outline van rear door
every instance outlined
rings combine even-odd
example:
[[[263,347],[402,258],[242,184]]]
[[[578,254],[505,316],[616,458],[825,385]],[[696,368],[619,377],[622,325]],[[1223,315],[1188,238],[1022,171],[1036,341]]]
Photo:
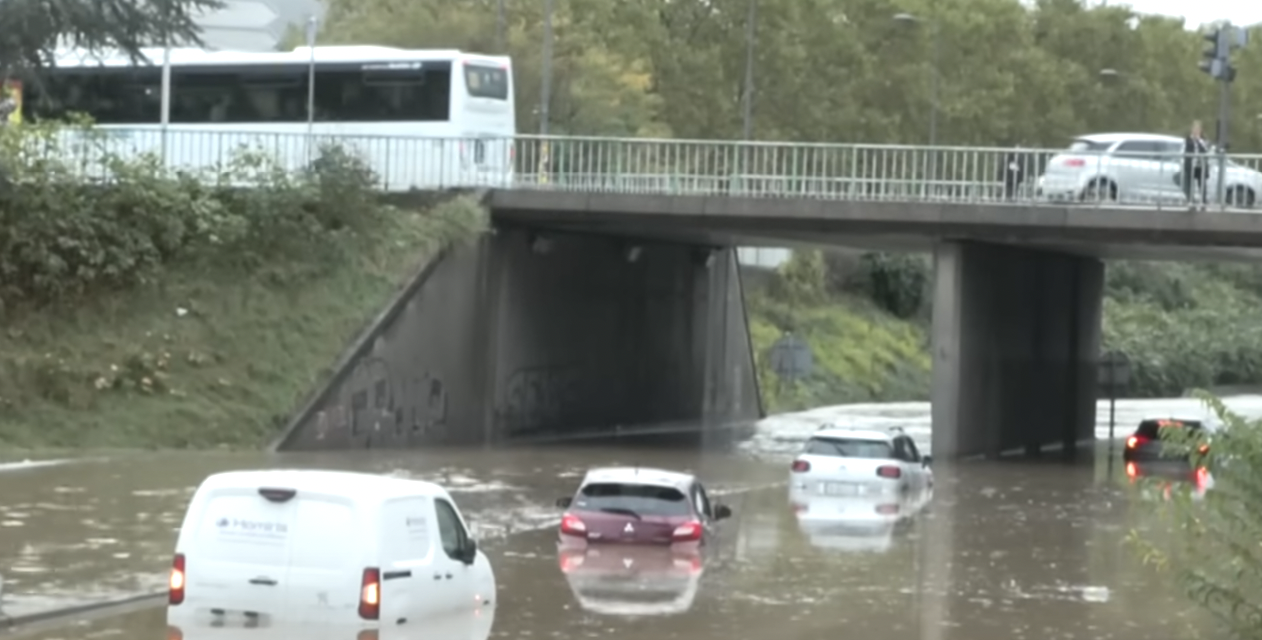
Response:
[[[293,490],[253,487],[219,487],[210,491],[198,516],[192,541],[184,546],[188,585],[185,606],[194,609],[191,613],[200,616],[221,612],[225,615],[243,615],[247,612],[269,615],[283,614],[290,550],[290,537],[297,513]]]
[[[299,491],[293,521],[289,531],[290,547],[286,594],[286,613],[290,618],[315,622],[354,622],[359,619],[358,607],[366,558],[373,558],[374,549],[364,549],[365,544],[373,545],[375,540],[362,536],[363,508],[348,496],[310,491]]]

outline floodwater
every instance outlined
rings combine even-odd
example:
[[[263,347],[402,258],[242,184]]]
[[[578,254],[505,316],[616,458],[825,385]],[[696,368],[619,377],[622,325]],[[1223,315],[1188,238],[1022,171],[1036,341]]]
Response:
[[[1128,531],[1151,526],[1150,504],[1140,500],[1120,467],[1103,452],[1076,465],[1024,461],[937,465],[937,485],[930,501],[901,504],[893,517],[873,518],[892,506],[865,502],[789,502],[787,460],[822,422],[903,427],[927,447],[928,406],[910,403],[837,407],[764,420],[753,438],[727,450],[703,453],[651,446],[562,446],[500,451],[453,451],[383,454],[352,452],[331,456],[198,453],[89,457],[50,463],[14,459],[0,464],[0,613],[15,615],[162,589],[183,509],[196,484],[210,472],[268,466],[343,468],[434,480],[450,487],[494,566],[501,589],[491,638],[560,637],[729,639],[875,637],[885,640],[1007,640],[1012,638],[1191,639],[1204,621],[1170,587],[1168,578],[1141,564],[1124,539]],[[692,469],[734,513],[706,561],[690,567],[648,562],[651,569],[602,572],[557,557],[555,498],[571,493],[585,466],[635,464]],[[34,639],[118,636],[166,639],[164,610],[157,608],[36,633]],[[1143,415],[1200,412],[1193,400],[1119,401],[1117,435],[1122,438]],[[1232,398],[1230,404],[1243,415],[1262,416],[1262,396]]]

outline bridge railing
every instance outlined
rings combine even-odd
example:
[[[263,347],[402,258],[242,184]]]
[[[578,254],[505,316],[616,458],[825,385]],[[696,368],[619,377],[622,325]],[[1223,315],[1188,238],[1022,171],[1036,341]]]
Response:
[[[53,154],[84,178],[108,179],[110,157],[152,156],[170,169],[203,174],[219,180],[244,149],[267,156],[283,171],[300,172],[311,166],[327,146],[334,145],[360,156],[376,173],[383,189],[392,191],[488,187],[606,193],[974,203],[1013,201],[1028,204],[1067,201],[1107,204],[1130,203],[1151,206],[1186,206],[1181,184],[1184,159],[1181,155],[1131,155],[1057,149],[1037,149],[721,141],[544,136],[441,138],[192,130],[145,127],[63,131],[54,141],[35,141],[19,156],[25,163]],[[1219,160],[1225,160],[1225,193],[1234,205],[1252,204],[1262,193],[1262,155],[1203,158],[1209,198],[1216,193]]]

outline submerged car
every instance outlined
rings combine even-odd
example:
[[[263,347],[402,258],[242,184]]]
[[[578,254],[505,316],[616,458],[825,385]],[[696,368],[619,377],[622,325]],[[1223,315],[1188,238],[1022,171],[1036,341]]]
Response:
[[[1203,434],[1211,435],[1217,430],[1212,422],[1208,422],[1198,418],[1172,417],[1149,417],[1142,420],[1136,429],[1126,440],[1122,455],[1124,461],[1149,462],[1187,463],[1186,455],[1162,441],[1161,429],[1183,429],[1188,431],[1190,436]],[[1201,444],[1201,453],[1208,453],[1208,444]]]
[[[590,470],[583,479],[575,495],[558,499],[556,504],[565,510],[559,528],[560,545],[581,548],[593,544],[611,543],[661,545],[676,547],[700,547],[717,534],[716,523],[731,516],[731,508],[711,501],[703,485],[695,476],[685,473],[645,467],[610,467]]]
[[[695,599],[704,567],[702,554],[694,550],[679,552],[662,546],[620,545],[594,545],[583,549],[563,548],[559,551],[558,563],[579,605],[585,610],[598,614],[616,616],[661,616],[682,613],[690,609]]]
[[[922,490],[933,485],[933,473],[930,467],[931,457],[920,453],[914,441],[899,428],[886,430],[843,428],[827,425],[813,433],[791,464],[789,485],[809,495],[846,497],[860,497]]]

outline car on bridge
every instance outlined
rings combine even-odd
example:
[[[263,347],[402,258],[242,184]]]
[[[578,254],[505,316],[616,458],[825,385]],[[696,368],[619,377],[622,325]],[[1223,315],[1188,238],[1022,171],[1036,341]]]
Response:
[[[789,485],[804,495],[844,497],[862,497],[920,491],[933,485],[933,473],[930,467],[931,457],[920,453],[913,439],[900,428],[886,430],[841,428],[825,424],[807,440],[802,451],[791,463]]]
[[[691,474],[645,467],[611,467],[593,469],[587,472],[574,496],[557,499],[556,505],[564,510],[559,530],[561,547],[580,548],[604,543],[666,545],[683,550],[700,548],[717,534],[717,523],[731,516],[731,508],[711,501],[702,483]]]
[[[594,545],[583,549],[565,548],[559,549],[558,564],[580,606],[588,612],[614,616],[662,616],[683,613],[690,609],[696,597],[704,567],[703,555],[696,550],[678,551],[660,545]]]
[[[1041,199],[1083,202],[1115,202],[1123,204],[1187,204],[1180,181],[1184,158],[1182,138],[1168,135],[1141,133],[1102,133],[1081,136],[1074,139],[1068,148],[1050,157],[1038,182],[1036,192]],[[1262,191],[1262,173],[1228,159],[1224,176],[1225,203],[1234,207],[1253,207]],[[1219,166],[1217,157],[1212,151],[1206,162],[1209,170],[1206,191],[1210,201],[1216,201]]]

